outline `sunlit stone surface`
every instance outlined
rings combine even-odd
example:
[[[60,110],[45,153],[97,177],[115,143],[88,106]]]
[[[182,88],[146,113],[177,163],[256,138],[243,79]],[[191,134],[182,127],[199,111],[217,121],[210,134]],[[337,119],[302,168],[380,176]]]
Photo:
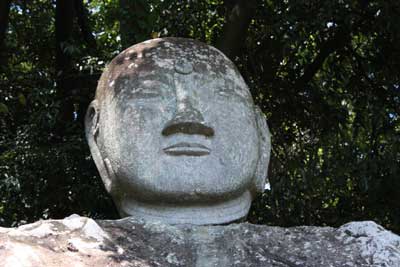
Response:
[[[86,118],[86,133],[92,155],[106,188],[112,196],[121,215],[176,224],[186,223],[195,224],[218,224],[231,222],[246,217],[253,198],[264,189],[270,151],[270,136],[265,119],[259,108],[255,106],[247,86],[233,63],[217,49],[194,40],[181,38],[164,38],[150,40],[130,47],[113,59],[104,72],[99,82],[95,99],[89,107]]]
[[[264,267],[329,267],[400,267],[400,237],[371,221],[349,223],[339,228],[306,226],[289,228],[276,227],[244,223],[219,226],[171,225],[160,222],[151,222],[130,217],[119,220],[97,221],[87,218],[73,215],[62,220],[45,220],[15,228],[0,228],[0,267],[68,267],[72,266],[89,267],[97,266],[120,267],[148,267],[159,266],[210,267],[216,266],[225,267],[250,266]]]

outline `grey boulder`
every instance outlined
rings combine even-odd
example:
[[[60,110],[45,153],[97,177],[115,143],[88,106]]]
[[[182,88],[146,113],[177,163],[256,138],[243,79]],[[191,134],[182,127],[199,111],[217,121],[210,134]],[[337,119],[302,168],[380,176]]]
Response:
[[[221,226],[170,225],[156,222],[147,222],[130,217],[119,220],[110,220],[96,221],[75,214],[62,220],[45,220],[15,228],[0,228],[0,267],[57,266],[134,266],[139,267],[162,266],[265,266],[294,267],[363,266],[400,267],[400,237],[371,221],[349,223],[339,228],[305,226],[288,228],[274,227],[244,223]]]

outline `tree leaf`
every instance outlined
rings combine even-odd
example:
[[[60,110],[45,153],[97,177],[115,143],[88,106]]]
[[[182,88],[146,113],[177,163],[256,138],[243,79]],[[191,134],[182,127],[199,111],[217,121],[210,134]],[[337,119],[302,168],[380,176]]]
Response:
[[[8,108],[4,103],[0,103],[0,113],[9,113],[9,109]]]
[[[20,104],[24,106],[26,106],[26,100],[25,96],[21,93],[19,93],[18,98]]]

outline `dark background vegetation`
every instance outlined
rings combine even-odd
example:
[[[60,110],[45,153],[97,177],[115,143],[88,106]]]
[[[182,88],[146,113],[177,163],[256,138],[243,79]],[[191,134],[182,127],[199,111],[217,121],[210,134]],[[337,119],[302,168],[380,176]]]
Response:
[[[87,105],[93,97],[98,78],[106,63],[128,46],[147,39],[166,36],[191,37],[218,47],[235,62],[249,85],[256,102],[267,116],[272,135],[273,149],[269,172],[270,188],[253,205],[249,218],[250,222],[286,226],[307,224],[337,226],[352,220],[373,220],[399,233],[400,225],[400,2],[396,0],[285,0],[281,1],[263,0],[254,1],[242,0],[147,0],[56,0],[0,0],[0,226],[14,226],[44,218],[61,218],[74,213],[95,218],[118,218],[115,209],[104,189],[91,158],[84,136],[83,119]]]

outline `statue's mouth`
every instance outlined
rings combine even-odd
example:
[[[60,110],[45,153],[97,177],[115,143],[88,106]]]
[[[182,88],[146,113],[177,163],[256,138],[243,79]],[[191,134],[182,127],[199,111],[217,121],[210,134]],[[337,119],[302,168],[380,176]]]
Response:
[[[202,156],[210,154],[210,149],[202,144],[194,143],[181,142],[167,147],[163,149],[164,152],[169,155],[178,156],[184,156],[182,155],[191,156]]]

